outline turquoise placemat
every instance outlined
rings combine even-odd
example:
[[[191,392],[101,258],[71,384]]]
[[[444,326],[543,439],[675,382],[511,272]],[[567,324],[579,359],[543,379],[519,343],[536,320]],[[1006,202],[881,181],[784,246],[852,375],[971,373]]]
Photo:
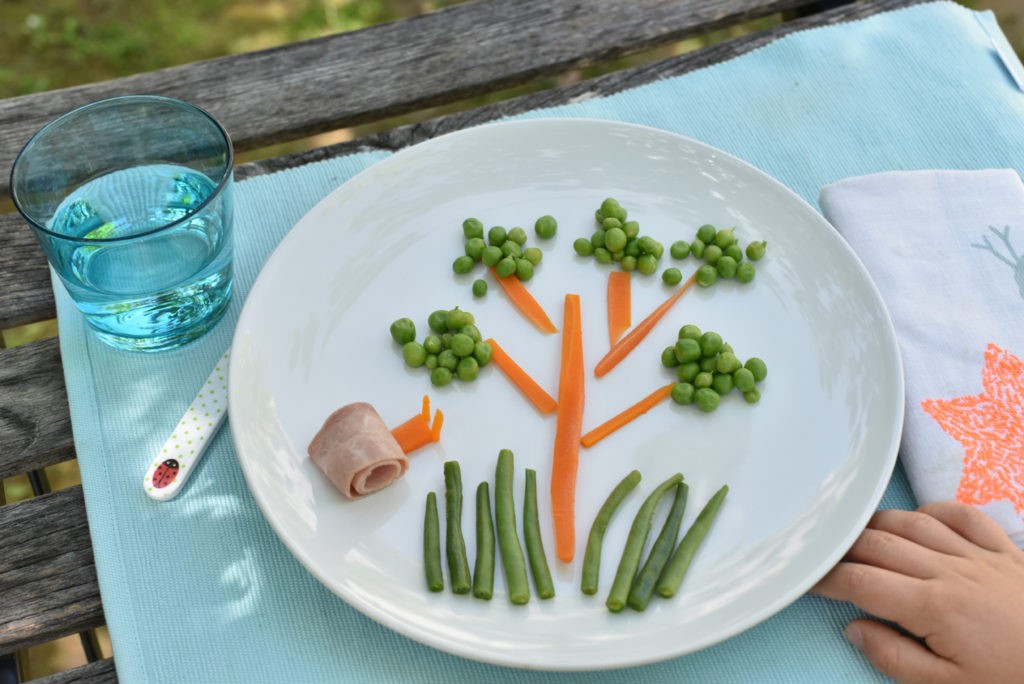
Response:
[[[324,195],[385,154],[362,153],[239,182],[236,197],[236,297],[225,320],[203,339],[183,350],[156,355],[119,354],[94,340],[62,290],[56,285],[63,361],[98,573],[119,676],[124,682],[529,682],[710,681],[805,682],[882,680],[841,637],[842,626],[856,614],[851,606],[805,596],[769,620],[732,639],[689,656],[642,667],[598,673],[540,673],[491,666],[451,656],[406,639],[356,612],[325,589],[294,559],[265,522],[243,480],[227,429],[220,431],[182,496],[169,503],[151,502],[139,486],[146,466],[229,341],[244,297],[267,255],[295,222]],[[1008,167],[1024,172],[1024,94],[1015,88],[977,19],[993,20],[948,2],[935,2],[877,16],[859,22],[801,32],[725,63],[608,97],[536,112],[530,116],[588,117],[630,121],[687,135],[732,153],[771,174],[815,206],[820,187],[844,177],[888,169]],[[898,469],[881,506],[908,508],[914,506],[904,477]]]

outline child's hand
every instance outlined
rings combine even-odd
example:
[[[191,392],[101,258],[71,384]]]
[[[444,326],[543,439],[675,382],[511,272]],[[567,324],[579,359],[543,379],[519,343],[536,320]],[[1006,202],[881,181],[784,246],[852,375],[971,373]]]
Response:
[[[845,634],[880,672],[903,683],[984,682],[1009,682],[1024,679],[1024,555],[993,520],[975,507],[950,502],[924,505],[915,512],[888,510],[877,512],[845,558],[812,589],[812,593],[851,602],[868,613],[897,624],[924,640],[924,644],[882,623],[867,619],[852,621]]]

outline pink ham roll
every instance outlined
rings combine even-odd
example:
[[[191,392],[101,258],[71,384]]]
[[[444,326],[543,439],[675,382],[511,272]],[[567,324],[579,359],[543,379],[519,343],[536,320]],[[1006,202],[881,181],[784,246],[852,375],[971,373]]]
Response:
[[[313,461],[345,496],[351,499],[357,499],[386,487],[403,475],[409,467],[409,460],[375,409],[368,403],[358,402],[341,407],[330,415],[308,446],[308,453]]]

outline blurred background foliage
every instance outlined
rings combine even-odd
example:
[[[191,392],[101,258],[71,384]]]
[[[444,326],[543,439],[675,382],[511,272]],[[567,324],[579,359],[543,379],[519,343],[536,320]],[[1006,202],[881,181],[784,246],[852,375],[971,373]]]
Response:
[[[260,49],[361,28],[456,5],[463,0],[0,0],[0,98],[10,97],[108,79],[221,56]],[[30,649],[23,663],[31,677],[40,677],[85,663],[83,652],[76,636]],[[583,78],[624,66],[687,51],[770,24],[778,19],[769,17],[732,29],[690,39],[651,54],[594,66],[563,77],[562,81]],[[968,8],[993,10],[1018,54],[1024,54],[1024,2],[1020,0],[959,0]],[[366,132],[366,128],[334,133],[242,155],[240,161],[345,139]],[[2,343],[11,346],[57,335],[54,320],[2,332]],[[46,469],[46,475],[55,489],[78,483],[77,463],[69,461]],[[31,496],[32,489],[27,476],[4,480],[0,498],[12,502]],[[532,85],[460,104],[464,107],[556,84],[557,79],[545,79]],[[442,113],[433,109],[383,124],[389,126]],[[110,654],[109,637],[100,629],[100,646],[105,656]]]

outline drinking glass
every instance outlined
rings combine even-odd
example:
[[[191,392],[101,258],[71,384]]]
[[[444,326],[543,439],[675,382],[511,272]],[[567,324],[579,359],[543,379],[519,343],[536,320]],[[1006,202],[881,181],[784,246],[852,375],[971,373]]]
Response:
[[[28,141],[13,164],[10,187],[15,206],[34,231],[52,267],[100,340],[120,350],[163,351],[184,344],[207,332],[226,312],[232,290],[232,225],[233,149],[227,133],[209,114],[192,104],[159,95],[130,95],[102,100],[80,107],[47,124]]]

